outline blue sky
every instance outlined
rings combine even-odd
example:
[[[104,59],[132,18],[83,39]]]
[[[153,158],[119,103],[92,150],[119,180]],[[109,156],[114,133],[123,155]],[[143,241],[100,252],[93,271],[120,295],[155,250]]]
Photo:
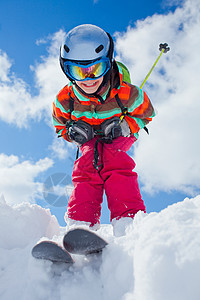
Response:
[[[7,53],[9,57],[13,58],[15,62],[12,69],[23,78],[30,81],[28,77],[31,77],[29,66],[42,55],[46,54],[46,47],[36,46],[36,40],[47,37],[50,34],[52,34],[61,29],[67,31],[76,26],[83,23],[90,23],[102,27],[112,34],[117,31],[125,31],[128,25],[133,25],[136,20],[145,18],[156,13],[164,13],[169,10],[169,7],[164,6],[163,1],[148,1],[144,0],[136,1],[127,1],[125,5],[118,1],[94,1],[90,0],[82,1],[49,1],[45,0],[41,1],[0,1],[1,20],[0,23],[1,45],[1,49]]]
[[[160,42],[168,42],[171,48],[171,52],[163,56],[144,89],[150,97],[158,113],[150,128],[150,137],[141,133],[139,141],[130,152],[136,161],[143,198],[147,207],[147,212],[158,211],[173,203],[199,194],[199,179],[200,170],[198,132],[198,121],[199,105],[196,99],[199,92],[198,82],[199,74],[195,72],[199,63],[198,54],[194,51],[199,48],[198,33],[199,7],[197,1],[149,1],[145,0],[135,1],[128,1],[124,4],[120,1],[23,1],[8,1],[0,1],[0,138],[0,156],[1,175],[0,192],[8,203],[17,204],[23,201],[35,202],[51,210],[57,217],[61,225],[65,224],[63,219],[66,208],[53,206],[49,204],[43,193],[44,183],[49,176],[59,173],[71,175],[76,148],[56,138],[51,122],[51,106],[56,94],[67,82],[59,67],[58,60],[60,44],[65,32],[80,24],[87,23],[98,25],[113,35],[116,43],[116,56],[129,67],[132,77],[132,82],[137,85],[141,83],[159,53],[158,46]],[[109,213],[104,200],[101,222],[109,223]],[[66,181],[70,185],[69,176]],[[186,87],[189,81],[190,89]]]

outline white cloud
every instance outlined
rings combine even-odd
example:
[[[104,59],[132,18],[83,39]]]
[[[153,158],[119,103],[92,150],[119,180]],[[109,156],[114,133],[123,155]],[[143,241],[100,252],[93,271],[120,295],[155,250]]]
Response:
[[[19,157],[12,155],[9,156],[5,154],[0,154],[0,195],[4,195],[7,203],[12,204],[16,204],[24,202],[30,202],[34,201],[34,196],[41,193],[43,184],[41,182],[37,182],[36,178],[40,173],[44,172],[50,168],[53,164],[52,160],[48,158],[41,159],[35,163],[27,160],[25,161],[20,161]]]
[[[2,52],[0,48],[0,81],[6,82],[9,81],[8,73],[9,73],[11,65],[11,62],[8,57],[7,54]]]
[[[72,159],[70,155],[71,151],[71,145],[65,142],[61,139],[57,140],[56,134],[52,122],[52,104],[55,97],[58,92],[68,81],[62,72],[59,65],[59,48],[65,33],[61,30],[53,35],[46,38],[46,43],[50,43],[46,57],[41,57],[41,62],[31,67],[34,75],[34,80],[33,84],[38,92],[37,95],[32,96],[31,89],[34,86],[29,86],[26,82],[19,78],[11,71],[12,63],[7,54],[0,51],[0,120],[9,124],[13,124],[20,128],[28,128],[30,120],[45,120],[53,131],[48,133],[52,135],[52,145],[48,147],[52,152],[53,156],[60,159],[69,159],[69,164],[68,168],[72,166]],[[35,163],[28,161],[20,162],[18,156],[7,156],[4,154],[0,154],[0,177],[4,179],[0,182],[0,195],[3,193],[8,203],[16,203],[26,201],[33,201],[34,195],[42,190],[42,183],[34,181],[38,174],[47,170],[53,163],[51,159],[41,160]],[[44,167],[43,161],[47,163]],[[39,46],[41,41],[37,42]]]
[[[41,57],[42,61],[35,66],[31,66],[32,71],[34,72],[35,80],[35,88],[39,91],[36,96],[31,96],[31,87],[26,84],[22,79],[17,77],[14,73],[11,73],[11,62],[6,53],[0,52],[0,119],[9,124],[14,124],[19,127],[28,127],[29,120],[34,119],[39,120],[43,117],[48,116],[46,118],[49,122],[52,111],[52,103],[59,90],[65,85],[67,81],[59,66],[59,47],[65,33],[61,30],[48,38],[51,44],[49,48],[47,57]]]
[[[76,144],[66,142],[63,138],[59,138],[59,140],[55,134],[54,133],[54,138],[52,143],[49,149],[52,150],[55,156],[56,157],[62,160],[68,158],[72,161],[72,160],[73,154],[75,158],[75,152],[77,148],[75,145]]]
[[[129,27],[125,33],[116,35],[116,47],[119,59],[127,64],[130,69],[132,76],[132,82],[139,86],[142,82],[159,53],[157,49],[159,43],[167,42],[171,46],[171,51],[163,55],[148,81],[145,85],[143,89],[147,91],[158,113],[150,126],[150,137],[141,132],[141,136],[135,147],[135,158],[140,178],[144,185],[144,189],[149,192],[176,190],[192,193],[199,189],[200,175],[200,150],[199,127],[200,103],[199,99],[200,91],[200,57],[199,53],[200,45],[199,33],[200,23],[200,2],[195,0],[189,0],[184,2],[183,7],[177,8],[174,13],[170,13],[166,15],[154,15],[136,23],[134,28]]]

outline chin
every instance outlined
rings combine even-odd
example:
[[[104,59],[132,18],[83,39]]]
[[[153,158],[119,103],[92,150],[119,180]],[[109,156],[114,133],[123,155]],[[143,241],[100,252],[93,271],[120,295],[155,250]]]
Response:
[[[83,91],[89,94],[95,93],[98,89],[99,85],[94,87],[95,88],[88,88],[82,85],[81,87]]]
[[[86,93],[91,94],[95,93],[98,89],[88,89],[82,88]]]

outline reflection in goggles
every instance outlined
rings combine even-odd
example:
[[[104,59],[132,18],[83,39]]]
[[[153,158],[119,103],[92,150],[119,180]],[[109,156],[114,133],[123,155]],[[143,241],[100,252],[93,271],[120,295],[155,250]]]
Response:
[[[78,80],[95,79],[99,78],[105,74],[109,68],[110,67],[107,61],[103,61],[88,67],[84,67],[72,64],[67,64],[66,62],[65,69],[66,73],[71,77],[76,80]]]

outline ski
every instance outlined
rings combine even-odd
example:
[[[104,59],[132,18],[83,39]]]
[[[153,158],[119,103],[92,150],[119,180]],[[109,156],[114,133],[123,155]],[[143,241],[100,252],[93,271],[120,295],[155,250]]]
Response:
[[[65,263],[69,265],[75,263],[70,253],[75,254],[87,255],[92,254],[97,254],[102,252],[102,251],[108,244],[104,239],[100,237],[96,234],[86,229],[77,228],[71,230],[66,233],[63,239],[63,244],[64,248],[63,248],[54,242],[50,241],[43,241],[35,245],[32,250],[32,256],[37,259],[48,260],[54,263]]]
[[[34,246],[32,250],[32,256],[37,259],[48,260],[54,263],[60,263],[73,264],[74,262],[70,254],[64,249],[58,245],[54,242],[50,241],[42,241]]]
[[[101,253],[102,251],[108,244],[106,241],[93,232],[90,231],[85,229],[80,228],[76,228],[71,230],[66,233],[63,239],[63,244],[65,249],[69,252],[73,254],[79,254],[86,255],[90,254]]]

